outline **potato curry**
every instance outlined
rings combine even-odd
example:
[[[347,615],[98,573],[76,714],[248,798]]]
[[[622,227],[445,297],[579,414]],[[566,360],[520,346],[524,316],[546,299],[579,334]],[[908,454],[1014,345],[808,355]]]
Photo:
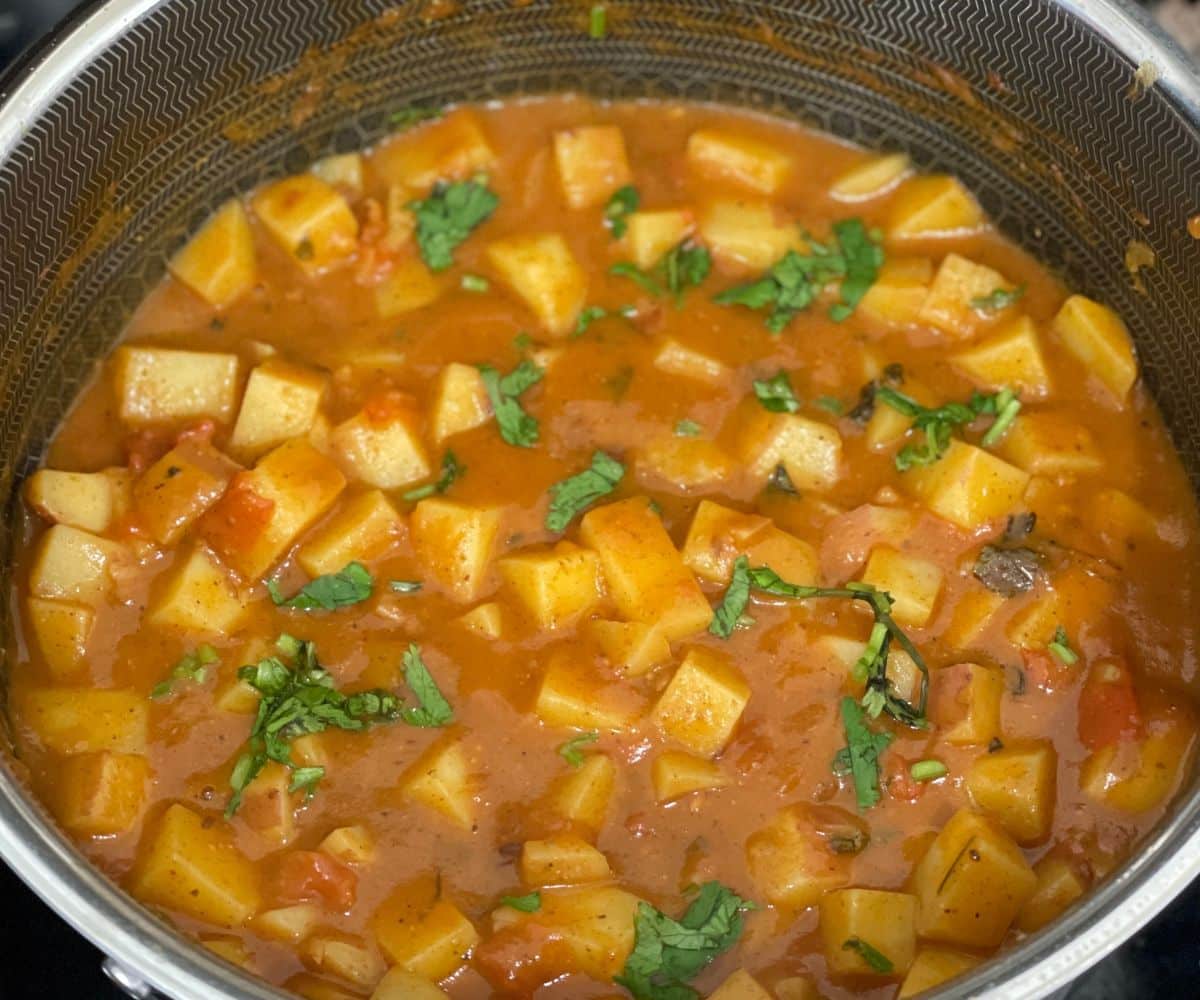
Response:
[[[12,598],[20,616],[9,707],[31,785],[96,866],[222,957],[313,1000],[512,997],[754,1000],[914,996],[1052,921],[1130,855],[1187,775],[1195,734],[1196,515],[1188,485],[1139,372],[1123,320],[1101,302],[1075,293],[999,235],[959,179],[915,172],[904,154],[869,154],[785,122],[713,106],[559,98],[395,113],[395,133],[372,150],[335,155],[220,206],[179,251],[24,486],[29,519]]]

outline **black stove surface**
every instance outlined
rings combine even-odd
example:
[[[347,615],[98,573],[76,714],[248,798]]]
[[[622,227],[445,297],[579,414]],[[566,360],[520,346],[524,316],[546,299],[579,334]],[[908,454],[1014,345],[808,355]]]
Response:
[[[122,1000],[126,995],[111,985],[101,970],[101,953],[76,933],[38,899],[7,868],[0,864],[0,945],[7,957],[0,972],[0,1000]],[[1138,935],[1088,972],[1060,996],[1061,1000],[1142,1000],[1146,998],[1200,996],[1200,882],[1195,883]],[[69,12],[81,0],[0,0],[0,70]]]

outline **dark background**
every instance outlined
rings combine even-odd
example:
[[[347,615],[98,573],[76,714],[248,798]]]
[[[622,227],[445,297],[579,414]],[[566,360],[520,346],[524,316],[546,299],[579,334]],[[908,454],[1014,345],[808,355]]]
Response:
[[[101,954],[45,907],[7,868],[0,864],[0,946],[5,956],[0,978],[0,1000],[121,1000],[125,995],[110,985],[100,969]],[[1178,1000],[1200,996],[1200,885],[1196,883],[1139,935],[1083,976],[1062,995],[1063,1000],[1139,1000],[1154,997],[1172,997]],[[0,70],[78,4],[80,0],[0,0]],[[1163,21],[1173,28],[1193,29],[1187,41],[1193,44],[1200,38],[1200,14],[1193,0],[1168,0]]]

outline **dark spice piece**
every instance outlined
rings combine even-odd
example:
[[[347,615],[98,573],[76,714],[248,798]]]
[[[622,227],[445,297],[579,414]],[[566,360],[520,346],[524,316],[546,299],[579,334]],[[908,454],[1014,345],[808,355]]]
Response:
[[[1041,570],[1040,559],[1037,553],[1030,549],[1022,547],[1012,548],[1000,548],[993,546],[984,546],[973,568],[973,575],[990,590],[1007,598],[1029,591],[1033,586]]]

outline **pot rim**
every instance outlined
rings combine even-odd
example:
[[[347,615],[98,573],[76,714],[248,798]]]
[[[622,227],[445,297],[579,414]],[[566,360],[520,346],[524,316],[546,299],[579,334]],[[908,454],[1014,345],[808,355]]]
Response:
[[[53,824],[9,767],[0,767],[0,857],[31,889],[75,929],[130,974],[129,979],[183,1000],[279,1000],[290,995],[222,960],[141,905],[95,868]],[[1199,786],[1174,809],[1123,867],[1061,918],[973,972],[928,995],[932,998],[985,997],[1007,1000],[1045,996],[1070,982],[1120,945],[1158,913],[1200,873],[1200,790]],[[88,0],[27,51],[0,78],[0,164],[8,158],[30,126],[87,64],[149,12],[173,0]],[[1159,72],[1155,87],[1163,89],[1196,130],[1200,130],[1200,68],[1131,0],[1042,0],[1057,5],[1095,31],[1136,66],[1149,60]]]

